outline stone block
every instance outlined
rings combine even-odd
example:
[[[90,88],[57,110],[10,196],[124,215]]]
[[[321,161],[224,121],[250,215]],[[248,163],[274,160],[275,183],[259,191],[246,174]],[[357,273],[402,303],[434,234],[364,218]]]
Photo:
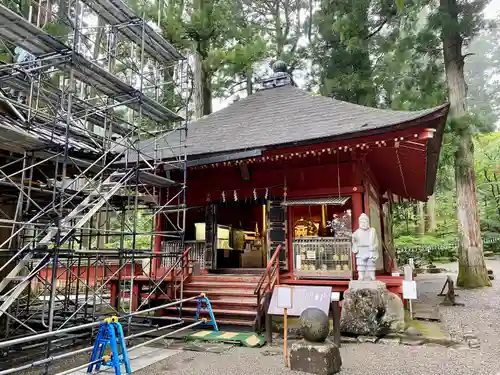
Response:
[[[403,332],[405,328],[405,318],[404,307],[403,302],[399,296],[389,291],[384,291],[383,296],[385,303],[385,314],[384,319],[390,322],[390,332]]]
[[[415,337],[421,336],[422,335],[418,328],[410,326],[410,327],[407,328],[405,332],[408,336]]]
[[[361,281],[358,280],[350,282],[349,289],[344,293],[341,316],[341,332],[354,335],[377,336],[381,336],[391,332],[399,332],[404,330],[404,311],[403,304],[400,298],[386,289],[385,283],[377,281]]]
[[[464,340],[469,341],[467,340],[474,339],[476,338],[476,335],[474,333],[470,332],[465,332],[463,338],[464,336]]]
[[[467,342],[470,349],[476,349],[480,347],[480,341],[477,339],[471,339]]]
[[[296,371],[300,371],[313,374],[324,375],[329,375],[337,373],[340,371],[342,363],[339,348],[329,340],[321,343],[312,343],[305,340],[301,340],[292,344],[290,351],[290,369]]]
[[[399,336],[395,336],[389,335],[387,336],[381,337],[377,343],[385,345],[391,345],[395,346],[400,344],[401,339]]]
[[[349,336],[341,336],[341,343],[358,343],[358,341],[357,337]]]
[[[418,346],[422,345],[426,343],[426,340],[422,338],[417,338],[403,337],[401,340],[401,344],[409,346]]]
[[[370,336],[358,336],[358,342],[363,343],[375,343],[377,341],[378,337]]]

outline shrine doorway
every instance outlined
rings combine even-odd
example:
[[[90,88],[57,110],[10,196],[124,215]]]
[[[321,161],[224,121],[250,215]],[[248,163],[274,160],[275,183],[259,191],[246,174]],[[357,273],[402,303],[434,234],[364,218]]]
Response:
[[[211,203],[206,206],[206,215],[204,223],[196,223],[196,238],[205,240],[205,269],[214,272],[222,272],[226,270],[260,270],[267,266],[267,257],[265,245],[266,241],[265,234],[265,215],[266,207],[265,202],[249,200],[240,202],[236,201]]]

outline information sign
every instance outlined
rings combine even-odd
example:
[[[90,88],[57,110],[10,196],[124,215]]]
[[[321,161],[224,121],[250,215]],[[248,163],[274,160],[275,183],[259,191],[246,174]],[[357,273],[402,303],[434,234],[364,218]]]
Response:
[[[293,287],[287,286],[277,286],[276,288],[277,300],[277,307],[281,309],[291,309],[293,305]]]
[[[293,286],[293,302],[292,307],[288,309],[288,316],[300,316],[304,310],[310,307],[314,307],[324,311],[328,316],[332,292],[332,288],[324,286]],[[284,315],[284,308],[278,306],[278,287],[276,287],[273,292],[268,311],[268,314],[273,315]]]

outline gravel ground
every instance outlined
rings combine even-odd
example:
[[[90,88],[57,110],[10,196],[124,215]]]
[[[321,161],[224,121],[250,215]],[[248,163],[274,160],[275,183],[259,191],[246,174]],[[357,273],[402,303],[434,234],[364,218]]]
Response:
[[[341,374],[348,375],[382,374],[399,375],[500,375],[500,261],[487,261],[487,265],[499,279],[493,281],[493,287],[476,290],[457,290],[457,301],[466,304],[462,307],[440,307],[442,320],[454,340],[463,341],[464,333],[472,333],[480,340],[479,349],[469,349],[466,345],[456,348],[448,348],[436,345],[415,346],[363,343],[344,343],[340,349],[343,363]],[[284,368],[282,349],[277,346],[266,347],[258,349],[234,347],[221,354],[186,351],[182,352],[134,373],[138,375],[158,375],[166,373],[170,375],[304,375]],[[443,297],[437,297],[445,281],[446,274],[423,274],[418,276],[418,286],[419,300],[431,304],[439,304]],[[87,354],[58,362],[56,366],[51,366],[50,375],[76,366],[89,360]],[[457,264],[446,264],[439,267],[447,269],[452,277],[456,277]],[[33,375],[41,373],[39,369],[20,373],[24,375]]]
[[[444,307],[440,309],[443,321],[454,339],[462,341],[464,332],[473,332],[482,343],[479,349],[460,348],[456,349],[439,346],[417,346],[387,345],[366,343],[360,344],[342,344],[341,351],[343,364],[341,374],[348,375],[364,375],[368,372],[373,374],[410,375],[500,375],[500,280],[493,280],[493,287],[479,290],[459,290],[457,301],[465,304],[465,307]],[[157,375],[165,373],[176,375],[277,375],[281,374],[298,375],[302,373],[284,369],[282,352],[277,347],[254,349],[239,347],[234,347],[222,354],[191,352],[185,351],[157,363],[137,372],[136,375]],[[438,303],[442,300],[436,296],[445,281],[445,274],[419,275],[419,298],[429,303]],[[500,278],[500,261],[487,261],[488,267],[494,270],[495,275]],[[456,264],[440,266],[450,271],[449,275],[456,276]]]

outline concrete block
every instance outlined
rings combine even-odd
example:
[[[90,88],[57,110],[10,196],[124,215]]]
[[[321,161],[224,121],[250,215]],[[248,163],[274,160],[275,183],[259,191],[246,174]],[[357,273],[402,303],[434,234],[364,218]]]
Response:
[[[338,347],[328,340],[322,343],[313,343],[303,340],[301,340],[291,345],[290,356],[290,369],[296,371],[300,371],[313,374],[322,375],[330,375],[338,373],[340,371],[342,363],[340,352]]]

